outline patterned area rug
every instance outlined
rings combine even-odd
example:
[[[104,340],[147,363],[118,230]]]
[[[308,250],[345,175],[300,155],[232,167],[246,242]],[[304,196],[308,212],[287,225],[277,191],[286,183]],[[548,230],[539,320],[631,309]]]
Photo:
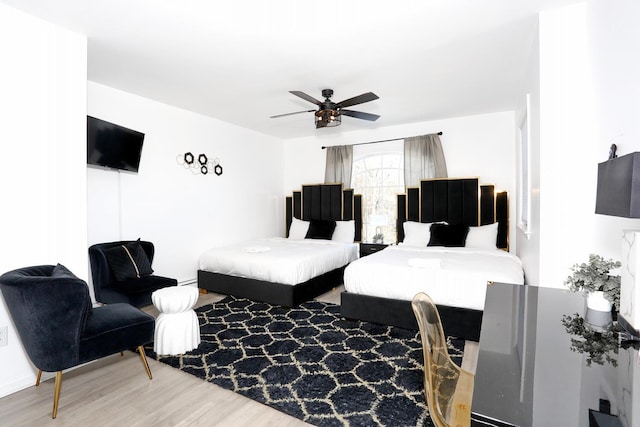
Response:
[[[157,356],[151,347],[146,349],[150,357],[318,426],[413,426],[432,425],[424,401],[421,345],[418,332],[404,329],[345,319],[340,316],[339,306],[315,301],[307,302],[294,309],[227,296],[223,301],[196,309],[201,327],[201,345],[193,351],[179,356]],[[449,338],[450,355],[460,365],[465,340]]]

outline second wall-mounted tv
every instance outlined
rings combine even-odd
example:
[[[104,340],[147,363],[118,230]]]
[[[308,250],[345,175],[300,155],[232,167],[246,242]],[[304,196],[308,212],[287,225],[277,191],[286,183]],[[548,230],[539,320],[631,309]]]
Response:
[[[145,134],[131,129],[90,116],[87,116],[87,164],[125,171],[138,172],[143,143]]]

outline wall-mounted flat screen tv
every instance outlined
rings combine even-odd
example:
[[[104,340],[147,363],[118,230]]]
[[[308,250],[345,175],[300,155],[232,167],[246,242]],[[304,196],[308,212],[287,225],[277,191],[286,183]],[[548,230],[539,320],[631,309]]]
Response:
[[[143,133],[93,117],[87,115],[87,164],[125,171],[138,172],[144,137]]]

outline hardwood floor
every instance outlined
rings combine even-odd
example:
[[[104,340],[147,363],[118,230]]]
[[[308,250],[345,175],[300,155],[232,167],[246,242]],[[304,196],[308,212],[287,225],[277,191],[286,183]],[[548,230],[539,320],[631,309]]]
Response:
[[[114,355],[68,371],[64,371],[58,414],[55,420],[51,418],[54,388],[53,378],[44,381],[37,387],[33,386],[0,399],[0,425],[5,426],[234,426],[307,426],[310,425],[266,406],[154,360],[148,359],[154,380],[148,379],[138,355],[127,351],[123,356]],[[474,372],[478,344],[467,342],[463,367]],[[198,306],[221,300],[222,295],[210,293],[200,295]],[[339,303],[339,287],[318,298],[325,302]],[[158,311],[151,305],[144,310],[157,317]]]

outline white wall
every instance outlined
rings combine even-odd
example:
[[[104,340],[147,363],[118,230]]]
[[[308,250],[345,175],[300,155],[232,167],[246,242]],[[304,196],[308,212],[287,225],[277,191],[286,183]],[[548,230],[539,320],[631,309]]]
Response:
[[[91,82],[88,86],[88,114],[141,132],[145,133],[139,173],[131,173],[88,167],[88,245],[100,242],[139,238],[153,242],[156,250],[153,266],[156,273],[176,278],[180,282],[196,279],[198,256],[208,248],[256,237],[284,234],[284,195],[282,191],[283,148],[279,140],[207,117]],[[195,175],[178,164],[175,157],[186,152],[203,153],[210,158],[219,158],[224,174]]]
[[[529,140],[529,178],[531,190],[528,200],[530,211],[528,221],[528,235],[520,228],[516,226],[516,234],[512,235],[517,244],[517,254],[522,260],[526,283],[535,285],[539,284],[540,239],[540,163],[540,63],[539,38],[537,34],[530,47],[529,63],[527,69],[527,73],[523,82],[523,89],[521,97],[522,104],[516,116],[517,133],[525,118],[528,122]],[[515,158],[516,170],[516,186],[520,189],[520,173],[519,164],[520,154],[519,147]],[[517,202],[518,197],[514,197],[516,204],[516,219],[521,218],[520,208]],[[526,98],[529,94],[529,111],[527,112]]]
[[[634,21],[640,16],[638,3],[631,0],[617,0],[613,3],[598,0],[540,13],[539,56],[531,55],[534,68],[539,57],[539,94],[536,89],[534,70],[524,92],[531,91],[533,103],[532,146],[533,195],[532,235],[529,241],[518,231],[518,253],[524,262],[528,284],[562,288],[572,264],[586,261],[590,252],[620,260],[621,232],[627,228],[640,228],[640,221],[598,215],[594,214],[598,163],[606,160],[613,140],[618,146],[620,155],[640,150],[640,126],[637,122],[640,110],[637,76],[640,71],[640,60],[629,52],[636,50],[640,32]]]
[[[62,263],[82,278],[87,279],[86,165],[86,55],[87,43],[85,38],[0,4],[0,51],[3,59],[0,70],[0,115],[2,122],[0,129],[0,156],[2,163],[0,170],[0,191],[3,202],[0,225],[1,246],[0,259],[0,273],[25,266]],[[0,348],[0,397],[34,384],[36,371],[29,361],[11,322],[4,300],[0,298],[0,326],[9,325],[8,345]]]
[[[622,0],[608,1],[600,0],[589,4],[587,11],[590,44],[589,57],[593,77],[595,106],[598,125],[596,131],[598,162],[605,161],[611,143],[617,144],[619,156],[640,151],[640,85],[637,80],[640,75],[640,57],[637,53],[640,45],[640,27],[638,23],[640,16],[640,2],[633,0]],[[599,251],[605,256],[620,259],[622,229],[640,229],[640,220],[599,215],[595,215],[594,230]]]
[[[620,260],[622,229],[627,228],[640,228],[640,221],[595,215],[597,163],[607,160],[612,139],[618,146],[620,155],[640,150],[640,126],[637,119],[640,115],[640,105],[637,78],[640,68],[640,60],[634,53],[637,49],[640,32],[637,21],[640,16],[640,5],[634,0],[596,0],[540,13],[539,71],[540,75],[539,112],[539,158],[535,159],[533,167],[541,178],[535,206],[533,242],[539,241],[538,253],[535,243],[518,242],[523,261],[539,257],[539,286],[562,288],[573,264],[586,261],[590,252]],[[582,408],[579,384],[564,383],[560,392],[570,398],[564,402],[568,413]],[[534,415],[549,408],[548,396],[540,395],[534,391]],[[589,390],[589,407],[596,407],[598,398],[607,395],[608,389],[595,387]],[[578,371],[585,368],[579,364],[572,364],[564,369]],[[583,417],[573,425],[584,425],[587,411],[582,411]],[[545,375],[544,371],[536,371],[536,375]]]
[[[513,111],[462,117],[389,127],[378,128],[374,131],[347,131],[324,138],[320,129],[318,136],[298,139],[285,142],[285,163],[284,192],[299,188],[303,184],[323,182],[326,156],[322,146],[343,145],[420,135],[442,131],[441,139],[450,177],[480,177],[481,183],[494,184],[497,189],[509,191],[510,197],[510,216],[511,236],[515,231],[515,150],[516,146],[514,130],[515,126]],[[515,239],[512,239],[511,251],[515,250]],[[343,122],[342,127],[347,128],[348,124]]]
[[[540,88],[541,93],[540,184],[541,197],[540,210],[540,286],[562,287],[570,266],[587,259],[590,252],[598,251],[594,236],[594,213],[597,162],[599,158],[605,160],[608,150],[598,155],[596,135],[596,119],[593,92],[593,80],[588,55],[588,36],[585,15],[586,3],[546,12],[540,14]]]

